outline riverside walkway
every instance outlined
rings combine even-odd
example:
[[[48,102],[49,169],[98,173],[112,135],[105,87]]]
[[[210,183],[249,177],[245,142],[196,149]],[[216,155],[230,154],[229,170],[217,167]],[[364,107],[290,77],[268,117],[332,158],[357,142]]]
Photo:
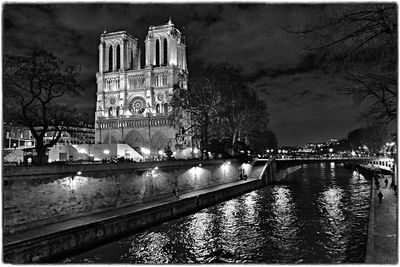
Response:
[[[45,240],[59,234],[66,233],[82,228],[91,227],[91,225],[96,225],[118,220],[118,218],[131,217],[136,215],[158,207],[174,206],[175,207],[181,205],[178,203],[183,203],[185,206],[185,201],[208,194],[233,188],[255,183],[257,179],[250,178],[245,181],[242,180],[209,188],[194,191],[182,194],[177,198],[171,194],[170,198],[160,200],[152,202],[148,202],[143,204],[138,204],[129,207],[121,208],[99,213],[82,216],[65,221],[46,225],[29,230],[3,235],[3,256],[6,256],[9,247],[12,251],[12,247],[19,247],[23,244],[27,245],[38,240]],[[29,261],[34,262],[38,262],[43,261],[38,257],[33,256]],[[12,263],[6,257],[4,261]],[[52,258],[45,260],[48,262]],[[56,259],[60,256],[59,254]]]
[[[373,195],[371,201],[371,205],[370,220],[368,230],[368,245],[366,253],[365,263],[374,264],[395,264],[398,262],[398,258],[397,254],[398,250],[397,244],[398,228],[397,215],[398,199],[394,192],[393,187],[389,187],[393,179],[389,176],[385,176],[384,178],[380,178],[379,181],[381,186],[378,190],[373,182]],[[380,189],[384,197],[381,204],[379,202],[378,194]],[[388,185],[386,188],[384,181],[386,177],[389,180]]]

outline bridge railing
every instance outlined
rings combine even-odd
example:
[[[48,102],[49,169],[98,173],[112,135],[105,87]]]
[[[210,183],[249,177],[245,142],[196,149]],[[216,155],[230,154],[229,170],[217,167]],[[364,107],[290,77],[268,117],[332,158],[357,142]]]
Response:
[[[330,158],[322,157],[296,157],[294,158],[277,158],[274,160],[279,161],[283,161],[308,160],[317,160],[321,161],[338,160],[372,160],[375,158],[371,157],[328,157]]]

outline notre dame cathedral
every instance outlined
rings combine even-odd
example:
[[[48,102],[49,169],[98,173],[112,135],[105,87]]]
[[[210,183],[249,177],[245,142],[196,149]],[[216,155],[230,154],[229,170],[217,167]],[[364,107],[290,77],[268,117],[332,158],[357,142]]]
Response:
[[[96,123],[95,130],[95,141],[102,144],[121,143],[129,144],[133,148],[137,149],[144,148],[150,148],[152,155],[167,147],[175,150],[179,128],[175,129],[171,124],[169,115],[172,110],[170,102],[173,95],[174,85],[178,85],[180,89],[187,90],[187,73],[186,48],[182,34],[174,26],[170,19],[167,24],[159,26],[150,26],[145,41],[145,67],[141,68],[141,51],[138,47],[138,40],[124,31],[113,32],[109,33],[105,31],[101,36],[99,48],[99,70],[96,75],[97,81],[97,98],[95,118]]]

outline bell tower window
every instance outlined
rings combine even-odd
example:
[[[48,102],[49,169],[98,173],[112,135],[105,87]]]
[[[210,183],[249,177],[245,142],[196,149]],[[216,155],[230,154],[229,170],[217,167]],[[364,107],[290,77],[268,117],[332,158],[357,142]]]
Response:
[[[155,54],[156,58],[156,66],[160,66],[160,43],[158,39],[156,41],[156,49],[155,53],[156,55]]]
[[[120,68],[120,46],[118,43],[116,51],[116,61],[117,59],[116,65],[116,69],[119,70]]]
[[[163,64],[164,66],[168,65],[168,61],[167,60],[168,56],[167,51],[168,51],[167,47],[168,47],[167,43],[167,39],[165,37],[163,44]]]
[[[133,69],[133,61],[134,57],[133,56],[133,49],[130,54],[130,69]]]
[[[109,55],[108,62],[109,66],[108,70],[111,71],[113,70],[113,50],[111,45],[109,48]]]

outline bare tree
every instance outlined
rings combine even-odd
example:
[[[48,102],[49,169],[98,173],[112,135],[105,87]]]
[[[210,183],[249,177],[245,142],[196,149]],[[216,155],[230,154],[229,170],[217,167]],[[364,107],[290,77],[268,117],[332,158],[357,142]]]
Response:
[[[353,95],[355,101],[368,103],[369,107],[362,115],[363,118],[372,119],[382,119],[392,121],[397,117],[396,105],[397,93],[397,6],[393,4],[375,4],[332,5],[327,6],[323,17],[309,25],[305,25],[302,29],[287,29],[288,32],[303,35],[310,43],[304,49],[321,53],[324,61],[346,71],[346,78],[352,85],[342,90],[346,94]]]
[[[175,125],[182,129],[180,131],[192,131],[198,138],[200,142],[201,157],[203,158],[203,153],[207,148],[208,142],[211,136],[210,129],[213,120],[217,114],[217,110],[220,100],[220,95],[215,82],[204,74],[202,75],[198,72],[198,76],[192,77],[189,80],[188,86],[190,91],[184,90],[177,88],[175,89],[175,93],[171,103],[173,110],[171,117],[174,118]],[[208,153],[206,153],[206,157],[208,157]]]
[[[344,92],[352,96],[356,103],[366,103],[368,107],[364,111],[362,114],[363,118],[387,122],[395,121],[397,117],[397,82],[395,78],[391,76],[366,72],[366,73],[353,74],[351,73],[348,74],[348,79],[352,82],[352,86],[348,88],[344,88]]]
[[[28,127],[36,141],[35,145],[37,156],[37,164],[44,164],[45,160],[46,150],[56,144],[61,137],[61,133],[66,123],[73,119],[74,109],[59,104],[60,98],[67,94],[78,94],[80,86],[77,81],[78,73],[78,64],[64,64],[62,61],[46,51],[39,50],[35,50],[31,53],[24,56],[6,56],[4,60],[4,95],[5,99],[4,106],[4,116],[5,120],[10,120]],[[54,131],[53,138],[47,143],[43,140],[49,131]]]

